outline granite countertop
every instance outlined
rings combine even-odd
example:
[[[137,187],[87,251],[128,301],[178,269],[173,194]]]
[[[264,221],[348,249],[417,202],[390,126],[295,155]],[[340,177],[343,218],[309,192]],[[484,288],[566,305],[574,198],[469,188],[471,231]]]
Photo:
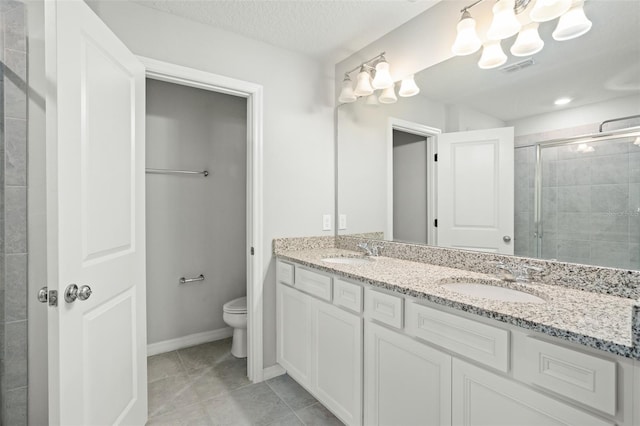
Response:
[[[414,297],[543,333],[626,357],[640,359],[640,352],[634,334],[634,307],[640,303],[636,300],[553,285],[536,283],[512,283],[501,280],[492,275],[386,257],[375,257],[371,263],[361,265],[328,263],[321,259],[331,257],[361,257],[361,253],[337,248],[315,248],[300,250],[280,250],[275,253],[281,259],[291,261],[354,280]],[[484,283],[516,289],[541,297],[546,303],[503,302],[463,295],[446,288],[443,284],[463,281]]]

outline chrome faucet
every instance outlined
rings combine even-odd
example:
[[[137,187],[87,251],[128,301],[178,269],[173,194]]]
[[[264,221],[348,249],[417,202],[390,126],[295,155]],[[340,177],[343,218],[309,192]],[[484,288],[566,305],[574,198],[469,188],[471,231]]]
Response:
[[[538,272],[542,272],[545,270],[542,268],[533,266],[525,264],[517,265],[508,265],[502,262],[495,262],[495,267],[502,271],[500,278],[506,281],[530,282],[531,278],[529,274],[530,271]]]
[[[366,242],[358,243],[357,247],[361,249],[365,252],[365,256],[372,256],[376,257],[380,255],[380,252],[383,247],[378,245],[370,244]]]

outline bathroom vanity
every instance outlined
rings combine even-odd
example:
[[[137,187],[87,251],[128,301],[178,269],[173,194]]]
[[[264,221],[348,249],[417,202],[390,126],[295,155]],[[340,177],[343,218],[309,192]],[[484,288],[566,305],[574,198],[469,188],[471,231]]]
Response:
[[[277,359],[287,372],[345,423],[351,425],[544,425],[548,424],[583,425],[634,425],[640,422],[637,400],[640,393],[640,366],[633,321],[638,322],[636,300],[541,283],[508,283],[488,274],[388,257],[362,257],[361,253],[334,247],[291,249],[276,249],[277,301]],[[508,287],[539,298],[541,302],[512,302],[459,293],[446,286],[451,283],[468,283],[496,288]]]

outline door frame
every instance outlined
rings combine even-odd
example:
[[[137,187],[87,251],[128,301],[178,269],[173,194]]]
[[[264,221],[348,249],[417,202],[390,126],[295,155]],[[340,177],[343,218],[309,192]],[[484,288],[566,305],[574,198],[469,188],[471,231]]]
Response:
[[[263,86],[257,84],[141,56],[137,56],[146,68],[146,77],[162,81],[240,97],[247,99],[247,252],[246,256],[247,276],[248,355],[247,360],[248,377],[253,383],[261,382],[263,378],[263,286],[262,278],[263,252],[263,141]]]
[[[386,239],[393,240],[393,131],[396,130],[427,138],[427,159],[437,152],[437,136],[441,134],[442,130],[437,128],[393,117],[388,117],[387,122],[387,204],[387,222],[385,234]],[[433,225],[433,220],[436,214],[435,196],[437,187],[437,178],[436,167],[428,167],[427,172],[429,181],[428,184],[428,198],[427,213],[428,211],[427,220],[430,224],[428,228],[428,245],[434,245],[437,243],[436,234],[436,229]]]

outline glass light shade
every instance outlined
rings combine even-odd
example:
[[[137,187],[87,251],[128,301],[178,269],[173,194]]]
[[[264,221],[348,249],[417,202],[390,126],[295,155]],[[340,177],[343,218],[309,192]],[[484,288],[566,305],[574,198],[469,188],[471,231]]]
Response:
[[[539,23],[533,22],[523,27],[518,36],[510,51],[515,56],[529,56],[539,52],[543,49],[544,43],[538,32]]]
[[[498,67],[504,64],[507,60],[507,56],[503,51],[501,46],[500,41],[488,41],[484,46],[483,50],[482,55],[477,65],[482,69],[490,69]]]
[[[638,136],[635,140],[633,144],[637,146],[640,146],[640,136]]]
[[[379,62],[376,66],[376,72],[375,77],[371,83],[374,89],[385,89],[393,85],[393,81],[390,74],[389,69],[389,65],[383,58],[383,62]]]
[[[366,97],[366,102],[364,103],[368,106],[379,106],[380,104],[377,96],[375,93]]]
[[[354,92],[351,80],[347,74],[342,84],[342,89],[338,99],[340,103],[349,103],[353,102],[357,100],[357,98]]]
[[[572,0],[537,0],[530,14],[531,19],[536,22],[544,22],[556,19],[568,11],[572,4]]]
[[[357,96],[367,96],[373,94],[373,89],[370,83],[370,75],[366,70],[362,69],[361,70],[357,77],[357,84],[354,93]]]
[[[586,17],[583,6],[584,6],[584,1],[579,1],[567,12],[560,17],[558,24],[552,35],[555,40],[560,41],[570,40],[571,39],[576,38],[584,34],[590,30],[592,26],[592,22]]]
[[[416,83],[415,84],[414,75],[410,75],[412,76],[407,77],[402,80],[398,95],[402,97],[409,97],[419,94],[420,90]]]
[[[521,27],[520,23],[516,17],[514,9],[515,5],[515,0],[499,0],[493,7],[493,20],[487,34],[488,40],[499,40],[508,38],[518,33]]]
[[[458,56],[465,56],[474,53],[479,50],[482,44],[476,32],[476,21],[471,16],[469,12],[465,11],[457,26],[457,36],[452,48],[452,53]]]
[[[395,86],[393,85],[383,90],[381,94],[378,99],[380,103],[387,104],[396,103],[397,99],[395,92]]]

